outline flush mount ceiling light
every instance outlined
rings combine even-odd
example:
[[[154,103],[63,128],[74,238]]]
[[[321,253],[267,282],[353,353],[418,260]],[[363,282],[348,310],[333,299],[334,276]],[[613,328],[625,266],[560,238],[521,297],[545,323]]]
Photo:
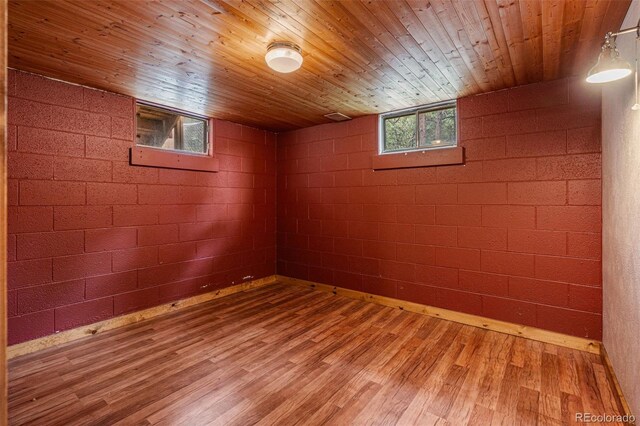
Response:
[[[298,70],[302,64],[303,60],[300,47],[293,43],[289,42],[273,42],[268,46],[265,60],[268,66],[276,72],[284,73],[288,73]]]

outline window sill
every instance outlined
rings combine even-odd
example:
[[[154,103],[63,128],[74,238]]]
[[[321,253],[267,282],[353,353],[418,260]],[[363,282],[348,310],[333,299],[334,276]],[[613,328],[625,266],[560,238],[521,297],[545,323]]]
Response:
[[[410,152],[391,154],[383,154],[372,157],[373,170],[378,170],[429,167],[435,166],[464,164],[464,147],[452,147],[450,148],[444,148],[433,150],[429,150]]]
[[[131,149],[130,159],[131,165],[153,167],[201,171],[214,172],[219,172],[219,159],[210,156],[196,155],[167,151],[151,148],[137,146]]]

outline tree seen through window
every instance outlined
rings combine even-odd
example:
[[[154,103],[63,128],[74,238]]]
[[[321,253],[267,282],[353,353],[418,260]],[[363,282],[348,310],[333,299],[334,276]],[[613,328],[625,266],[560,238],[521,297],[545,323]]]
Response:
[[[457,125],[456,108],[455,103],[446,105],[440,108],[428,109],[424,107],[418,107],[407,113],[387,116],[382,115],[383,125],[383,152],[401,151],[453,146],[457,145]]]

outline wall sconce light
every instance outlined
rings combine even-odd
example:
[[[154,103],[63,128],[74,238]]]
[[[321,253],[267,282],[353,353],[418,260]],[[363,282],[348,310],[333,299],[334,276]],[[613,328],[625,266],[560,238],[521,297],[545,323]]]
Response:
[[[586,80],[589,83],[605,83],[621,79],[631,74],[632,70],[630,64],[621,57],[615,43],[617,36],[633,33],[636,33],[635,71],[634,75],[635,91],[635,102],[631,110],[640,110],[640,106],[638,88],[638,80],[639,76],[638,69],[638,41],[640,38],[640,19],[635,27],[624,29],[618,32],[609,32],[605,35],[605,39],[597,63],[589,70]]]
[[[589,83],[605,83],[621,79],[631,74],[632,70],[630,64],[625,60],[621,58],[615,43],[615,38],[618,33],[612,33],[610,32],[605,35],[605,40],[596,64],[589,70],[586,80]]]

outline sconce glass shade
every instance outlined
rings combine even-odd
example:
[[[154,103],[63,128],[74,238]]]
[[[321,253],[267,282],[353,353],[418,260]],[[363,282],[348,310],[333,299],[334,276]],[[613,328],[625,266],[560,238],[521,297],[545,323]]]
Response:
[[[275,42],[269,45],[265,58],[267,65],[276,72],[285,73],[289,73],[295,71],[301,67],[303,60],[300,47],[292,43],[284,42]]]
[[[618,51],[615,46],[615,41],[610,42],[607,38],[603,46],[596,65],[589,70],[586,80],[589,83],[605,83],[621,79],[631,74],[632,70],[631,66],[628,62],[621,58]]]

